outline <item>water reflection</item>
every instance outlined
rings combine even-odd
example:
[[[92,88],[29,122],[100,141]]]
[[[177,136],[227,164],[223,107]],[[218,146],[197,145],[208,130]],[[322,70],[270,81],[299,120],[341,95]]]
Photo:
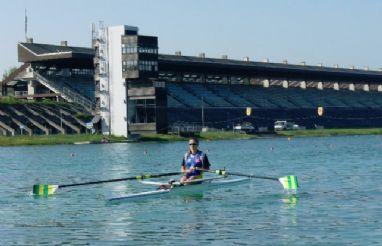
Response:
[[[186,194],[179,194],[179,195],[183,202],[188,203],[197,202],[203,200],[204,196],[204,195],[202,191],[198,192],[197,192]]]
[[[298,204],[299,198],[298,194],[286,194],[282,199],[283,203],[289,208],[296,208],[297,204]]]

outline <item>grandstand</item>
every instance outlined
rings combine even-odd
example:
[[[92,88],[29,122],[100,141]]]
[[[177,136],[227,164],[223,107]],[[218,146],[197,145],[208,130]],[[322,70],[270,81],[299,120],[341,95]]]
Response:
[[[20,135],[39,135],[62,134],[77,134],[89,132],[86,123],[86,119],[81,118],[80,112],[73,104],[65,103],[55,104],[57,103],[39,103],[24,103],[0,104],[0,134],[9,136]],[[81,110],[83,109],[79,106],[77,106]]]
[[[256,126],[272,126],[275,120],[280,119],[290,120],[295,122],[308,128],[313,128],[317,125],[321,124],[327,127],[370,127],[382,122],[381,119],[382,99],[379,92],[349,91],[335,91],[331,89],[321,90],[314,89],[284,88],[266,88],[249,85],[231,85],[230,87],[225,85],[197,85],[178,83],[168,83],[167,89],[169,97],[167,103],[169,115],[168,122],[176,125],[183,121],[186,124],[192,123],[198,125],[202,125],[201,111],[202,97],[208,95],[209,100],[204,105],[205,114],[204,125],[206,126],[222,128],[231,128],[233,124],[243,123],[244,121],[253,123]],[[191,87],[204,93],[195,95],[191,99],[190,95],[185,88]],[[321,117],[317,116],[317,107],[324,107],[325,111],[325,116]],[[252,116],[246,116],[245,111],[248,106],[253,109]],[[187,101],[174,100],[174,98],[188,98]],[[184,114],[188,114],[186,122],[184,120]],[[369,118],[372,121],[361,121]],[[182,111],[180,116],[179,111]]]
[[[72,111],[37,105],[0,108],[0,131],[9,135],[20,133],[19,125],[23,123],[23,134],[79,133],[85,131],[86,123],[75,117],[74,109],[93,115],[96,128],[106,134],[127,136],[130,132],[168,132],[175,128],[200,129],[204,126],[222,129],[231,129],[234,125],[249,122],[258,129],[263,127],[273,132],[273,125],[276,120],[289,120],[310,129],[319,126],[328,127],[382,127],[382,72],[362,69],[301,65],[282,63],[259,62],[229,59],[226,55],[220,59],[206,57],[203,52],[198,56],[184,56],[178,51],[175,55],[158,54],[158,42],[157,37],[138,35],[138,28],[129,26],[101,27],[98,32],[93,33],[93,48],[67,46],[67,41],[58,45],[33,43],[33,41],[18,44],[19,60],[23,65],[3,82],[3,95],[10,95],[30,100],[39,100],[46,98],[66,102],[73,107]],[[320,117],[317,112],[318,107],[323,107],[325,113]],[[251,115],[246,115],[247,108],[251,108]],[[62,116],[56,112],[68,112]]]
[[[16,103],[0,103],[0,134],[5,135],[11,135],[26,134],[30,135],[39,134],[76,134],[89,132],[89,128],[94,128],[89,124],[94,122],[97,129],[97,117],[93,119],[84,119],[77,116],[96,115],[94,111],[95,106],[94,97],[95,91],[93,60],[94,53],[91,49],[74,47],[67,46],[67,42],[63,42],[59,45],[36,44],[30,39],[28,43],[18,43],[19,61],[23,63],[16,71],[8,76],[2,83],[2,95],[14,97],[31,101],[52,100],[66,103],[28,103],[24,104]]]

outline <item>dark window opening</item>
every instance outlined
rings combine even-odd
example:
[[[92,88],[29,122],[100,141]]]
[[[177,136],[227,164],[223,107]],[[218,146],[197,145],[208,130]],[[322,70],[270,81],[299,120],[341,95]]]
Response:
[[[129,123],[133,124],[136,123],[152,123],[156,122],[156,115],[155,110],[156,108],[155,103],[155,99],[132,99],[134,100],[129,100],[128,113]]]

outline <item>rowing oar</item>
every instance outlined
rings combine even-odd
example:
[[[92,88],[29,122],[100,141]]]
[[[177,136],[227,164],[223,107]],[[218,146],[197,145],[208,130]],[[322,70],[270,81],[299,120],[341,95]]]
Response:
[[[251,178],[262,179],[272,180],[280,182],[285,190],[292,190],[297,191],[298,186],[297,176],[291,175],[285,176],[280,178],[264,176],[255,175],[242,173],[236,172],[232,172],[219,169],[215,170],[199,169],[200,170],[207,172],[215,173],[216,174],[225,176],[228,175],[239,176]]]
[[[125,181],[132,180],[139,180],[153,178],[157,178],[167,176],[179,175],[183,173],[180,172],[169,172],[171,173],[151,174],[146,174],[129,177],[124,178],[114,179],[95,181],[85,182],[81,183],[65,184],[60,185],[44,184],[37,184],[33,185],[33,194],[38,195],[52,195],[57,189],[61,188],[77,186],[91,185],[96,184],[115,182]]]

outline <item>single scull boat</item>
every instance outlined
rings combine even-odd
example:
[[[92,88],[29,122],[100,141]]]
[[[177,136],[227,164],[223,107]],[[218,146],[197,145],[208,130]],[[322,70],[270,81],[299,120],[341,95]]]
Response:
[[[182,184],[179,182],[172,182],[169,186],[169,183],[165,183],[148,181],[141,181],[142,184],[153,185],[159,188],[156,190],[143,192],[131,194],[125,196],[117,197],[109,199],[110,202],[134,201],[148,198],[159,197],[177,194],[190,194],[207,190],[225,187],[232,185],[240,184],[246,182],[251,179],[247,177],[242,178],[230,179],[225,176],[221,177],[209,178],[199,179],[187,182],[186,184]]]

